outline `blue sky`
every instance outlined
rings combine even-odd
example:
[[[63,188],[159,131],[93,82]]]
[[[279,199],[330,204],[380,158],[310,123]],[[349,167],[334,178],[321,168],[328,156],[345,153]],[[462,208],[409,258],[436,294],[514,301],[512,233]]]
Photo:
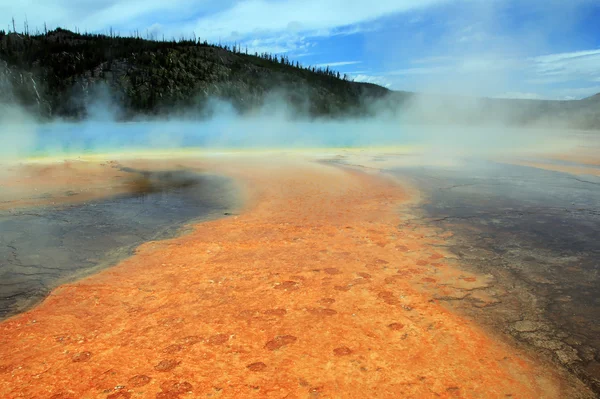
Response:
[[[398,90],[451,93],[497,97],[576,99],[600,93],[600,1],[584,0],[198,0],[47,0],[0,1],[0,15],[7,16],[6,28],[13,14],[20,28],[26,16],[30,26],[64,27],[95,32],[107,32],[110,27],[125,35],[135,31],[168,37],[194,34],[213,42],[238,42],[252,51],[282,53],[307,65],[329,65],[359,81],[373,82]]]

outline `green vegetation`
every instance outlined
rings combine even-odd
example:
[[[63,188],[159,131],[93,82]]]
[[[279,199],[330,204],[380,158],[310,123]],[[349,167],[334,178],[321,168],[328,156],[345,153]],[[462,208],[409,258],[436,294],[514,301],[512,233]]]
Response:
[[[284,56],[269,54],[250,54],[238,45],[228,46],[214,45],[196,38],[166,41],[114,35],[81,34],[62,29],[29,35],[27,25],[24,33],[7,33],[0,30],[0,104],[16,104],[43,120],[59,117],[77,119],[86,117],[95,104],[104,102],[116,109],[120,119],[182,115],[190,117],[206,117],[211,111],[210,101],[222,100],[232,105],[238,112],[249,113],[266,106],[273,107],[283,104],[297,115],[329,118],[372,115],[376,112],[395,116],[407,123],[532,126],[550,128],[600,129],[600,95],[579,101],[558,101],[479,99],[438,95],[419,95],[416,102],[414,93],[390,91],[377,85],[353,82],[333,70],[302,65]]]
[[[249,54],[238,46],[217,46],[198,39],[184,39],[168,41],[147,40],[137,37],[120,37],[112,35],[80,34],[61,29],[35,35],[0,32],[0,88],[4,94],[1,101],[13,101],[43,117],[85,117],[87,106],[97,100],[102,86],[107,87],[103,94],[110,96],[110,101],[125,112],[121,117],[128,118],[141,114],[158,115],[175,112],[202,113],[208,99],[220,99],[230,102],[239,111],[248,112],[264,104],[271,95],[279,94],[298,111],[313,116],[339,116],[364,111],[364,100],[385,96],[389,90],[372,84],[349,82],[348,77],[326,68],[305,67],[287,57],[268,54]]]

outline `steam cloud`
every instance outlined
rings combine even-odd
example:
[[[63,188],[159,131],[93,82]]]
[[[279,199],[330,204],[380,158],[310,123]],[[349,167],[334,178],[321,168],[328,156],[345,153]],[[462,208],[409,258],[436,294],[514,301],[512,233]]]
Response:
[[[260,109],[244,114],[237,112],[231,104],[214,98],[201,110],[178,110],[177,116],[163,118],[159,120],[142,119],[126,122],[119,122],[121,112],[106,86],[96,89],[93,102],[83,104],[87,109],[88,119],[78,122],[56,120],[52,122],[40,123],[31,115],[6,99],[0,99],[0,139],[2,143],[0,154],[4,161],[13,161],[32,156],[74,156],[84,153],[100,153],[139,150],[190,148],[216,149],[231,148],[274,148],[371,147],[416,146],[423,153],[435,156],[455,157],[509,153],[517,150],[565,145],[558,132],[549,135],[549,121],[544,119],[530,119],[526,130],[514,128],[514,123],[530,113],[531,102],[514,103],[509,101],[450,96],[418,95],[403,96],[394,94],[386,98],[365,104],[369,116],[340,119],[311,118],[305,110],[284,100],[291,97],[280,91],[269,96]]]

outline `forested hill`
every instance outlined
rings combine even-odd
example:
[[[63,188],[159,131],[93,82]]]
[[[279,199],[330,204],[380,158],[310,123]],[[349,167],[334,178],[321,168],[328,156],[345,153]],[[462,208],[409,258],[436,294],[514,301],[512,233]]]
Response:
[[[62,117],[85,118],[87,108],[101,97],[122,110],[122,118],[128,118],[141,115],[158,115],[175,112],[202,113],[209,98],[227,100],[239,111],[246,112],[262,106],[275,96],[282,96],[298,112],[312,116],[339,116],[367,112],[364,104],[387,95],[389,91],[382,87],[365,83],[356,83],[328,68],[318,68],[302,65],[285,57],[268,54],[250,54],[243,48],[214,45],[196,40],[156,41],[133,37],[81,34],[61,29],[35,35],[0,32],[0,102],[20,104],[30,112],[43,118]]]
[[[206,117],[214,107],[206,106],[214,100],[224,100],[239,112],[251,112],[266,107],[284,107],[293,115],[312,117],[357,117],[376,114],[396,116],[407,123],[531,126],[549,128],[600,129],[600,95],[577,101],[510,100],[477,98],[443,95],[430,95],[394,91],[372,84],[353,82],[333,70],[302,65],[285,57],[268,54],[251,54],[244,48],[215,45],[195,39],[166,41],[108,35],[80,34],[61,29],[34,35],[0,32],[0,104],[16,104],[43,120],[59,118],[83,119],[100,104],[110,105],[121,119],[173,115]]]

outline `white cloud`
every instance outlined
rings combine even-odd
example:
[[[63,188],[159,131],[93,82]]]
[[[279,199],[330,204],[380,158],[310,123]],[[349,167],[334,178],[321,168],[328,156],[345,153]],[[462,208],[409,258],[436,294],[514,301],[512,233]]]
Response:
[[[487,37],[487,35],[484,31],[479,25],[481,24],[479,23],[471,25],[462,28],[458,33],[457,42],[462,43],[475,43],[480,42],[478,43],[484,42]]]
[[[243,40],[239,42],[242,48],[247,47],[250,53],[263,53],[280,54],[294,52],[307,53],[314,46],[314,42],[308,41],[306,37],[291,33],[281,35]]]
[[[362,63],[362,61],[341,61],[341,62],[321,63],[314,66],[319,67],[325,67],[329,66],[330,67],[338,67],[343,66],[354,65]]]
[[[449,66],[431,66],[433,67],[428,67],[410,68],[402,69],[391,71],[386,73],[386,75],[426,75],[441,74],[449,72],[452,68]]]
[[[352,77],[355,82],[360,82],[376,84],[387,88],[391,87],[391,84],[385,77],[372,75],[363,74],[353,75]]]
[[[155,24],[161,24],[169,35],[189,34],[193,32],[210,40],[229,40],[244,37],[261,37],[279,32],[297,33],[310,32],[317,35],[346,34],[357,31],[356,25],[392,14],[422,8],[451,0],[256,0],[233,0],[229,1],[207,0],[69,0],[24,0],[16,1],[0,0],[0,15],[7,19],[1,23],[8,24],[13,15],[17,21],[17,29],[21,31],[26,15],[31,27],[42,28],[45,22],[51,27],[61,26],[69,28],[77,25],[80,30],[101,31],[113,27],[142,31]]]
[[[511,99],[521,99],[540,100],[545,98],[545,97],[537,93],[519,92],[507,92],[497,96],[493,96],[496,98]]]
[[[450,56],[432,55],[433,56],[426,57],[410,60],[410,63],[415,64],[427,64],[444,63],[449,61],[454,60],[454,58]]]
[[[46,22],[49,28],[61,27],[72,28],[76,26],[82,31],[99,31],[128,24],[127,29],[141,29],[162,21],[155,20],[148,22],[142,26],[135,26],[142,18],[152,15],[162,15],[163,20],[179,12],[181,16],[183,10],[198,6],[198,2],[194,2],[190,0],[171,0],[167,2],[160,0],[80,0],[76,1],[66,0],[23,0],[16,2],[4,0],[0,0],[0,13],[6,20],[1,22],[5,24],[11,24],[10,18],[15,17],[17,30],[21,30],[26,17],[29,23],[30,29],[41,29]],[[207,3],[206,0],[200,3]]]
[[[556,89],[551,91],[552,98],[557,99],[580,99],[592,96],[596,94],[600,93],[600,88],[599,84],[594,86],[589,86],[570,88],[560,89]]]
[[[263,35],[268,33],[292,31],[296,32],[327,33],[334,29],[367,22],[389,15],[427,7],[448,0],[379,0],[375,1],[363,0],[284,0],[280,1],[258,0],[244,0],[236,2],[233,6],[214,15],[209,15],[196,21],[194,25],[194,31],[204,36],[213,37],[230,37],[233,31],[243,35]]]
[[[448,91],[508,98],[537,99],[555,99],[582,98],[600,91],[597,85],[600,80],[600,50],[593,49],[581,51],[551,54],[533,57],[521,57],[483,54],[478,56],[438,55],[410,60],[405,68],[380,72],[379,75],[385,77],[392,82],[393,87],[401,88],[409,86],[411,90],[423,90],[431,87],[438,88],[443,84]]]
[[[419,66],[389,71],[385,75],[398,76],[435,75],[455,76],[467,74],[480,73],[484,73],[501,70],[506,70],[523,67],[522,60],[482,55],[480,56],[467,56],[463,57],[457,56],[434,56],[426,58],[411,60],[410,64]]]
[[[531,80],[533,83],[544,84],[566,82],[579,80],[594,81],[600,79],[600,49],[582,51],[552,54],[530,58],[536,76]]]
[[[537,57],[533,58],[536,62],[543,63],[554,63],[559,61],[570,60],[591,56],[595,56],[600,55],[600,50],[586,50],[582,51],[572,52],[552,54]]]

